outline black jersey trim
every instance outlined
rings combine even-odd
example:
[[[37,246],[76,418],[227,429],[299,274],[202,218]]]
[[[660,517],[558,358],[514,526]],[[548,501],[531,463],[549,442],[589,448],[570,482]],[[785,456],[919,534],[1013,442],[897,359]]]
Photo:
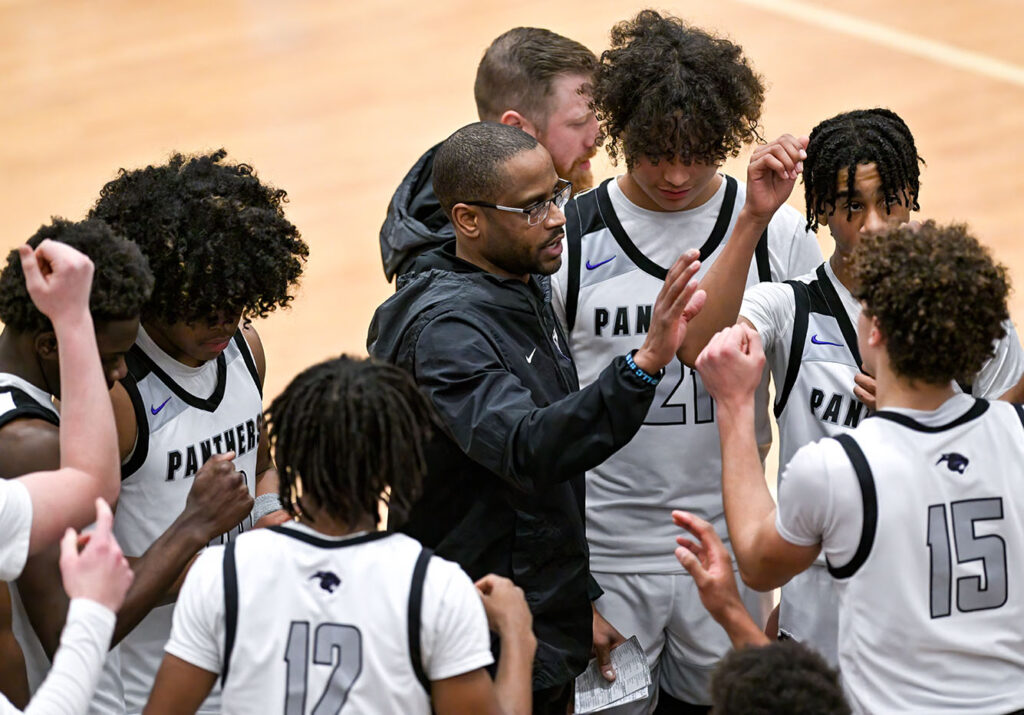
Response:
[[[844,337],[844,341],[856,364],[863,372],[861,357],[859,352],[857,332],[855,327],[850,320],[841,299],[827,274],[824,263],[817,268],[816,274],[818,279],[815,283],[829,309],[830,314],[835,318]]]
[[[121,466],[121,481],[127,479],[143,466],[148,456],[150,431],[146,411],[146,406],[143,401],[137,383],[137,374],[141,373],[139,379],[149,373],[145,368],[133,373],[132,367],[137,356],[130,352],[126,357],[129,367],[128,374],[120,381],[130,399],[134,414],[136,426],[136,439],[130,456]]]
[[[222,571],[223,575],[225,618],[225,646],[221,678],[221,688],[223,688],[229,673],[229,668],[237,630],[238,608],[238,583],[235,559],[235,541],[230,541],[225,546]]]
[[[242,330],[238,330],[233,337],[238,349],[259,393],[262,399],[263,395],[263,388],[250,346],[244,336]]]
[[[608,179],[595,189],[600,215],[605,225],[612,234],[618,244],[634,264],[648,274],[661,280],[667,277],[668,269],[659,265],[643,254],[630,238],[619,221],[611,202],[607,186],[612,179]],[[709,236],[701,247],[699,259],[703,262],[715,251],[725,237],[732,217],[737,191],[737,181],[729,175],[723,175],[726,185],[725,194],[714,226]]]
[[[802,362],[803,349],[809,322],[810,302],[811,304],[810,291],[807,285],[796,281],[784,282],[791,287],[794,293],[795,303],[794,323],[789,356],[784,383],[778,393],[774,407],[774,414],[777,420],[784,410],[796,381]]]
[[[423,667],[420,638],[421,632],[421,618],[423,594],[426,573],[433,550],[423,547],[414,566],[408,603],[408,614],[407,618],[409,649],[411,662],[416,678],[429,696],[431,692],[431,683]]]
[[[14,385],[0,386],[0,394],[10,393],[15,406],[14,408],[0,415],[0,429],[11,422],[21,419],[40,419],[59,428],[59,419],[58,415],[42,406],[28,393]]]
[[[1016,413],[1023,427],[1024,427],[1024,405],[1014,403],[1013,406]]]
[[[575,210],[579,227],[579,233],[568,231],[566,237],[568,256],[567,292],[565,298],[565,316],[567,333],[571,334],[574,327],[578,305],[581,277],[582,233],[584,229],[582,217],[578,201],[569,202]]]
[[[146,372],[151,372],[180,399],[191,407],[213,413],[219,406],[223,398],[226,387],[226,358],[223,352],[217,356],[217,383],[214,391],[209,398],[198,398],[180,386],[136,344],[129,350],[129,355],[133,355],[145,368]],[[239,330],[236,335],[240,334]]]
[[[758,276],[760,282],[772,282],[772,277],[770,267],[770,260],[768,246],[768,230],[766,226],[755,248],[755,260],[757,268]]]
[[[332,549],[343,548],[362,544],[391,536],[391,532],[382,531],[369,533],[361,536],[345,539],[328,539],[315,536],[308,533],[287,528],[280,525],[266,527],[275,532],[320,548]]]
[[[829,573],[836,579],[846,579],[854,575],[866,561],[870,553],[876,535],[878,518],[877,495],[872,472],[864,454],[854,438],[848,434],[843,434],[834,438],[843,448],[851,462],[856,474],[860,488],[863,508],[863,521],[860,540],[855,553],[850,562],[841,567],[834,567],[826,556]]]
[[[925,425],[910,417],[900,413],[884,410],[876,412],[873,416],[888,420],[917,431],[927,433],[936,433],[948,430],[962,425],[979,417],[986,412],[989,407],[989,401],[975,398],[974,404],[963,414],[946,424],[935,426]]]

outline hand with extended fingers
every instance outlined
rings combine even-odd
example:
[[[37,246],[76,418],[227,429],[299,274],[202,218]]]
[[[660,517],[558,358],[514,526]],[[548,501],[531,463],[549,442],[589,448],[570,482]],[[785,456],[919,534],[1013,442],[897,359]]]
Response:
[[[698,289],[698,282],[694,277],[700,268],[699,251],[691,250],[683,254],[669,270],[662,288],[658,295],[653,308],[650,326],[645,341],[634,357],[635,364],[649,374],[654,375],[674,359],[685,338],[688,323],[703,307],[706,297],[705,291]]]

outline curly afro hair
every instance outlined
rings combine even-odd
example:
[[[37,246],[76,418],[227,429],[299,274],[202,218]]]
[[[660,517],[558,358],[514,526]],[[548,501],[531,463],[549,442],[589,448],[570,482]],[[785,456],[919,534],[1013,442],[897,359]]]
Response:
[[[611,48],[603,53],[594,79],[592,106],[602,125],[597,143],[605,145],[614,163],[622,153],[629,168],[643,156],[655,163],[661,159],[716,164],[738,154],[744,144],[763,140],[758,127],[765,93],[761,79],[752,69],[740,46],[652,10],[644,10],[631,20],[619,23],[611,30]]]
[[[151,295],[154,285],[154,279],[146,258],[135,244],[118,235],[103,221],[92,219],[75,223],[55,216],[50,224],[43,225],[27,242],[33,249],[46,239],[67,244],[89,257],[95,266],[88,306],[95,323],[138,318]],[[8,256],[6,266],[0,274],[0,320],[13,330],[23,333],[35,334],[53,329],[50,320],[35,307],[28,292],[18,252],[14,250]]]
[[[249,318],[263,317],[293,300],[288,290],[297,283],[309,251],[298,230],[283,214],[286,192],[261,182],[250,165],[224,162],[226,152],[222,149],[210,154],[190,157],[175,153],[165,165],[129,171],[121,169],[117,178],[104,186],[90,216],[102,219],[139,245],[149,260],[158,284],[144,311],[144,320],[156,319],[166,323],[207,321],[222,314],[239,313]]]
[[[858,165],[874,163],[880,176],[887,210],[894,204],[906,205],[912,210],[919,210],[920,166],[924,161],[918,154],[913,136],[903,119],[889,109],[876,108],[842,113],[820,123],[810,133],[803,173],[808,230],[818,230],[819,216],[830,214],[836,210],[839,192],[844,191],[853,196]],[[839,174],[846,169],[846,186],[839,187]],[[847,221],[853,215],[848,211]]]
[[[720,663],[713,674],[710,688],[714,714],[719,715],[742,715],[780,713],[791,715],[846,715],[852,711],[845,701],[836,671],[830,668],[819,654],[796,641],[788,640],[757,648],[747,648],[730,652]]]
[[[866,314],[878,320],[881,331],[887,341],[887,353],[893,370],[900,376],[933,384],[943,384],[954,380],[967,385],[994,352],[994,343],[1006,334],[1003,322],[1009,318],[1006,302],[1010,286],[1007,272],[969,232],[965,224],[938,225],[931,220],[918,227],[904,226],[883,234],[862,238],[852,255],[851,273],[858,286],[854,295],[865,304]]]

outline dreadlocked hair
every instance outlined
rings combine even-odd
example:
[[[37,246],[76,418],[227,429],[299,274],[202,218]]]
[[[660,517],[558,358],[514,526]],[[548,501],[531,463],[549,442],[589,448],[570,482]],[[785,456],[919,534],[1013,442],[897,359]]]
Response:
[[[388,363],[343,355],[311,367],[299,374],[272,403],[266,413],[270,445],[280,478],[280,497],[286,511],[297,517],[290,498],[293,485],[300,478],[303,496],[313,499],[319,510],[350,525],[369,513],[379,523],[379,501],[384,500],[395,519],[404,520],[419,494],[426,471],[425,448],[440,423],[432,406],[407,372]]]
[[[912,133],[901,117],[887,108],[876,108],[842,113],[820,123],[810,133],[803,173],[808,230],[818,230],[820,216],[830,214],[836,210],[839,193],[843,191],[853,194],[858,165],[874,163],[881,179],[887,209],[897,203],[918,211],[920,165],[925,162],[918,154]],[[846,169],[846,186],[839,187],[839,174]],[[848,209],[847,221],[853,213]]]

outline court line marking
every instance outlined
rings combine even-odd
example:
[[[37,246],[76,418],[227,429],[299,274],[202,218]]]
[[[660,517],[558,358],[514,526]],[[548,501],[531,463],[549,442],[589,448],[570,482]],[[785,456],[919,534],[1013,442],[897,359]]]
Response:
[[[976,73],[995,80],[1002,81],[1024,88],[1024,67],[913,34],[897,30],[838,11],[822,8],[797,0],[733,0],[741,4],[758,8],[774,14],[787,16],[801,22],[812,24],[958,69]]]

